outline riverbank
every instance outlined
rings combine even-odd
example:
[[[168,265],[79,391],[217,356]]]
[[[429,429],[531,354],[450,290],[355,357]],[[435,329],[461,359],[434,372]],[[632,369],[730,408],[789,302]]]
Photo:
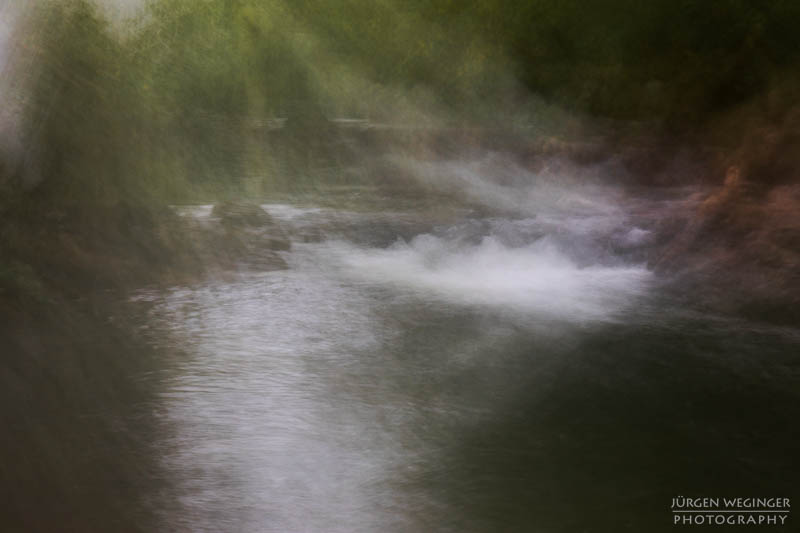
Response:
[[[121,204],[110,206],[65,205],[43,206],[25,202],[3,212],[4,225],[0,242],[0,347],[4,369],[0,376],[0,419],[5,430],[0,446],[3,462],[0,467],[3,527],[15,531],[153,531],[155,518],[145,499],[167,481],[161,479],[150,445],[155,420],[144,406],[155,395],[154,384],[138,378],[159,368],[154,350],[139,334],[139,321],[127,301],[131,291],[147,286],[162,287],[193,283],[246,261],[256,238],[239,227],[194,228],[168,208]],[[269,268],[286,267],[273,251]]]

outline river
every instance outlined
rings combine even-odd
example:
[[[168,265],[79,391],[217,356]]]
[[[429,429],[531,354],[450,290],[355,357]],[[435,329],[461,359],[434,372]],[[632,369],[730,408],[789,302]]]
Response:
[[[406,200],[367,188],[345,187],[273,199],[262,206],[293,239],[286,270],[261,272],[252,268],[194,285],[139,293],[132,300],[148,308],[145,332],[163,355],[160,370],[141,378],[158,383],[149,410],[159,425],[151,450],[167,483],[151,500],[163,531],[323,532],[508,531],[658,531],[671,529],[670,503],[675,496],[793,496],[796,491],[798,426],[797,360],[799,331],[703,313],[675,296],[675,287],[644,266],[650,232],[636,215],[668,202],[667,193],[631,195],[597,182],[544,182],[525,187],[482,183],[477,166],[459,174],[467,201]],[[211,225],[210,206],[185,206],[181,212]]]

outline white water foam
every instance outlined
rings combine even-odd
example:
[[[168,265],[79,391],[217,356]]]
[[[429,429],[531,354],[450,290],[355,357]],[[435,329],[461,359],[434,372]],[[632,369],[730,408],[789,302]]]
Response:
[[[450,303],[522,312],[545,318],[582,322],[609,319],[646,292],[650,274],[643,266],[605,266],[599,264],[581,267],[560,251],[547,236],[523,247],[507,247],[490,235],[477,244],[470,245],[447,240],[431,235],[419,235],[409,242],[399,241],[387,249],[364,248],[340,241],[328,243],[325,251],[333,256],[347,275],[370,282],[412,292],[423,298],[434,298]]]

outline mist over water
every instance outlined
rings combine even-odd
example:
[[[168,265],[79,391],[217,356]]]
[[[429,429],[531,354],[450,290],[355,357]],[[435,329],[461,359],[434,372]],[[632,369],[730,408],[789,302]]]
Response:
[[[509,155],[490,152],[482,155],[466,153],[460,158],[441,161],[425,161],[402,159],[400,164],[408,166],[418,179],[434,188],[452,194],[459,194],[476,203],[498,211],[517,214],[570,214],[577,217],[601,216],[610,217],[621,214],[619,203],[620,191],[615,184],[614,169],[598,165],[579,167],[566,160],[554,157],[536,171],[524,167]]]
[[[454,304],[512,310],[539,319],[555,319],[577,322],[608,319],[646,294],[650,274],[642,264],[622,258],[610,250],[614,243],[632,249],[646,242],[647,231],[633,226],[618,203],[617,193],[607,185],[578,184],[567,177],[545,172],[535,175],[497,156],[490,156],[483,160],[434,164],[412,164],[417,169],[424,168],[420,178],[435,188],[466,195],[466,200],[491,212],[505,213],[509,211],[517,215],[469,216],[455,223],[435,225],[432,231],[398,239],[384,247],[364,247],[342,240],[329,242],[319,253],[320,258],[333,257],[347,275],[411,293],[424,300],[437,299]]]

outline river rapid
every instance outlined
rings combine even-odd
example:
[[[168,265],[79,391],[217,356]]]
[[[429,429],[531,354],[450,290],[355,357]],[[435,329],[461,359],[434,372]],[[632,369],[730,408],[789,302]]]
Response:
[[[702,313],[676,296],[676,286],[644,266],[653,236],[645,216],[671,202],[670,192],[632,194],[594,180],[515,178],[517,170],[480,160],[469,164],[420,165],[415,172],[440,176],[438,186],[460,191],[458,202],[397,197],[368,187],[342,187],[273,199],[262,206],[292,239],[286,270],[243,269],[227,276],[164,291],[140,291],[132,300],[147,311],[141,332],[163,356],[160,369],[145,376],[158,392],[146,408],[159,426],[150,448],[164,481],[148,499],[162,531],[322,532],[509,531],[658,531],[671,529],[670,503],[675,496],[795,496],[799,331]],[[214,224],[210,206],[183,206],[179,212],[204,224]]]

